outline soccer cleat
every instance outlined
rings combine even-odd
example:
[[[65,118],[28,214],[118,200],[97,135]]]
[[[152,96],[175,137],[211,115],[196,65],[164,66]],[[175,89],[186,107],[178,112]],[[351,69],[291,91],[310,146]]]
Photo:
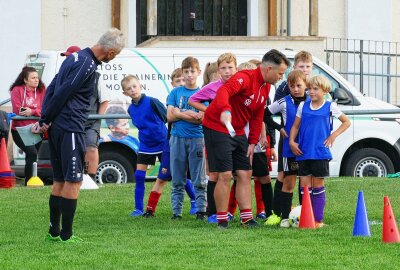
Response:
[[[209,222],[207,223],[214,224],[218,223],[217,216],[218,215],[214,214],[210,216],[209,216],[207,220]]]
[[[324,224],[326,223],[320,222],[315,222],[316,229],[317,228],[321,228],[328,225]]]
[[[197,212],[196,215],[196,220],[206,220],[207,218],[207,216],[205,212]]]
[[[224,222],[219,223],[217,227],[222,230],[224,230],[228,228],[228,222],[226,221],[222,221]]]
[[[45,238],[45,241],[52,242],[58,242],[62,241],[59,235],[54,237],[55,236],[53,236],[49,233],[48,233]]]
[[[275,226],[280,224],[281,220],[282,219],[275,214],[271,214],[273,215],[270,215],[267,219],[265,223],[266,226]]]
[[[259,226],[258,222],[254,219],[251,219],[245,222],[241,222],[241,227],[244,228],[255,228],[259,227]]]
[[[228,221],[234,221],[234,215],[232,215],[232,214],[228,212],[227,216],[228,214]]]
[[[265,213],[263,212],[262,212],[256,215],[257,220],[258,219],[263,220],[265,221],[267,218]]]
[[[64,243],[72,243],[72,244],[76,243],[80,243],[84,242],[84,240],[74,235],[72,235],[69,239],[63,240],[60,238],[62,240],[59,242]]]
[[[129,215],[132,217],[144,216],[142,215],[144,214],[142,210],[136,209]]]
[[[175,220],[181,220],[182,218],[182,216],[181,215],[173,214],[172,218],[170,219]]]
[[[154,215],[153,211],[149,210],[147,210],[143,215],[144,218],[153,218],[154,216]]]
[[[196,204],[194,199],[192,202],[191,200],[191,206],[189,214],[191,215],[195,215],[197,213],[197,209]]]
[[[282,219],[280,223],[280,227],[283,228],[290,228],[291,226],[289,219]]]

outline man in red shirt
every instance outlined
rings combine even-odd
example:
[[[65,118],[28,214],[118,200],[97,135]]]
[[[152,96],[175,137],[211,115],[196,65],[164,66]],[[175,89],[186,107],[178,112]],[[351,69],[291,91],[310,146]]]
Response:
[[[255,145],[258,143],[261,131],[264,112],[271,85],[281,79],[290,63],[284,55],[276,50],[270,50],[263,56],[261,65],[256,70],[242,70],[230,78],[218,91],[216,97],[207,109],[204,115],[203,124],[205,142],[208,155],[210,172],[218,172],[219,176],[214,194],[216,203],[218,224],[219,228],[228,228],[228,217],[227,212],[229,197],[230,181],[234,169],[238,178],[236,196],[240,209],[241,227],[254,227],[259,225],[253,218],[251,207],[251,163]],[[245,133],[245,127],[248,123],[249,130],[248,138]],[[265,140],[263,147],[267,146]]]

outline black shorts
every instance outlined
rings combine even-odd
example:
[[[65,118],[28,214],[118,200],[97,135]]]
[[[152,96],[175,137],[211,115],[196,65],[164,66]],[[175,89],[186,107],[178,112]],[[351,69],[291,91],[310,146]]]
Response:
[[[99,131],[96,129],[89,128],[85,130],[85,139],[86,147],[91,147],[98,148],[100,135],[99,136]]]
[[[54,126],[49,129],[49,146],[50,158],[53,170],[54,181],[64,181],[77,182],[82,181],[84,172],[84,164],[86,147],[84,137],[85,133],[74,133],[63,130]]]
[[[283,157],[283,167],[284,175],[286,176],[293,175],[297,175],[298,173],[299,166],[298,162],[297,162],[295,157]]]
[[[252,167],[253,171],[252,172],[252,176],[260,177],[267,176],[269,175],[269,171],[268,160],[267,156],[265,152],[262,152],[258,153],[254,153],[253,158]]]
[[[137,160],[137,164],[151,165],[155,165],[156,159],[157,157],[160,162],[161,162],[162,158],[162,153],[154,154],[150,154],[138,153]]]
[[[250,160],[247,156],[248,146],[248,141],[246,135],[236,136],[232,138],[229,134],[227,134],[203,127],[204,137],[206,147],[208,155],[208,159],[209,169],[210,172],[223,172],[235,170],[251,170]]]
[[[283,158],[282,154],[283,150],[283,137],[282,139],[280,135],[279,137],[278,148],[278,170],[276,171],[280,172],[283,172],[284,171],[283,162]]]
[[[299,165],[298,175],[301,176],[312,176],[320,178],[324,178],[329,177],[329,160],[301,160],[303,161],[298,161]]]

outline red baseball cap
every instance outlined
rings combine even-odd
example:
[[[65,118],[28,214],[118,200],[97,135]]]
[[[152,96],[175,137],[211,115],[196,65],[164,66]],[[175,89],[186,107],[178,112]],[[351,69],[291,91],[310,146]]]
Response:
[[[67,52],[63,52],[59,55],[64,56],[68,56],[75,52],[77,52],[81,50],[81,48],[77,46],[71,46],[65,51]]]

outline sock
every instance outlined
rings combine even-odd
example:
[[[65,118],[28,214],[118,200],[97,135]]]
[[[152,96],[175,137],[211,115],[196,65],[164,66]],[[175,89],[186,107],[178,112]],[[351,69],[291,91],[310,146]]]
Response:
[[[60,234],[60,227],[61,211],[60,207],[61,201],[61,197],[59,196],[50,195],[49,202],[50,216],[50,220],[49,233],[54,237],[59,236]]]
[[[136,182],[134,193],[135,201],[135,209],[137,209],[143,211],[144,206],[143,199],[144,201],[145,183],[145,179],[146,171],[140,170],[136,170],[135,174],[135,178]]]
[[[95,178],[96,174],[92,174],[90,173],[88,175],[93,179],[91,180],[95,181]]]
[[[228,207],[228,212],[234,215],[237,207],[237,203],[235,195],[236,187],[236,181],[234,181],[231,187],[230,194],[229,202]]]
[[[244,210],[240,210],[240,214],[241,222],[244,223],[248,221],[249,220],[253,219],[253,217],[251,209],[242,209]]]
[[[282,219],[288,219],[290,211],[291,211],[292,201],[293,197],[293,193],[283,192],[282,190],[281,195],[281,203]]]
[[[254,183],[254,189],[256,204],[256,213],[259,214],[264,212],[265,210],[262,194],[261,188],[261,184],[260,182],[255,180]]]
[[[265,209],[265,212],[267,217],[271,215],[272,213],[272,204],[274,197],[273,199],[272,185],[271,183],[267,183],[265,184],[261,184],[261,189],[262,197]]]
[[[227,212],[217,212],[217,216],[218,224],[222,223],[223,222],[228,222],[228,216]]]
[[[274,213],[278,216],[281,216],[281,192],[283,184],[284,183],[277,180],[276,180],[274,188],[274,194],[273,205],[273,209]]]
[[[207,188],[207,198],[208,216],[210,216],[216,214],[216,207],[215,203],[214,192],[216,184],[216,182],[210,181],[208,181]]]
[[[300,184],[300,178],[298,181],[298,193],[299,201],[299,205],[302,205],[302,197],[303,193],[301,192],[302,190]]]
[[[318,222],[322,222],[324,217],[324,210],[326,202],[325,188],[323,185],[322,187],[314,188],[313,187],[312,193],[313,195],[311,199],[314,215],[315,221]]]
[[[196,199],[195,195],[195,191],[192,183],[190,179],[186,179],[186,182],[185,189],[187,193],[191,200],[192,201]]]
[[[62,228],[60,234],[60,236],[62,240],[66,240],[70,238],[73,234],[72,227],[75,213],[77,205],[77,199],[69,199],[61,197],[61,201],[60,206],[62,218]]]
[[[152,191],[149,196],[147,208],[146,210],[149,211],[153,211],[151,212],[155,213],[158,202],[161,195],[162,194],[155,191]]]

